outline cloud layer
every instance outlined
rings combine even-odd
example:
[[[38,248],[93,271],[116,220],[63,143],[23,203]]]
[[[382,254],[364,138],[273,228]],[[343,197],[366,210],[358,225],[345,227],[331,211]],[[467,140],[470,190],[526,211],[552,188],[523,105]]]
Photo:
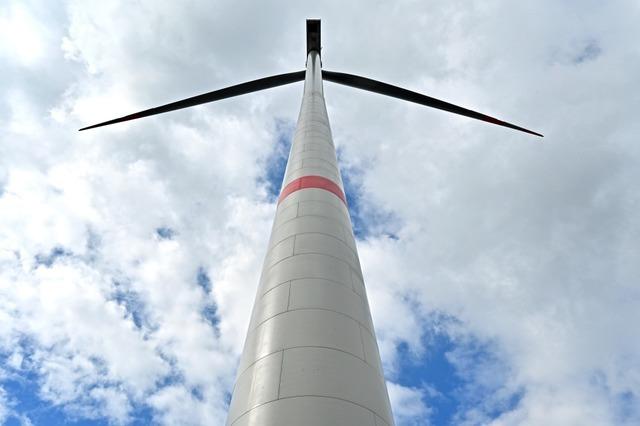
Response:
[[[637,144],[640,96],[634,88],[640,69],[640,53],[629,40],[637,39],[638,7],[632,2],[570,4],[547,1],[515,6],[498,0],[471,6],[466,2],[371,4],[210,2],[193,0],[185,3],[155,2],[8,1],[0,7],[0,240],[0,420],[51,424],[84,420],[113,423],[221,424],[224,420],[275,207],[273,196],[274,165],[297,117],[302,85],[285,87],[97,131],[76,133],[78,127],[230,84],[304,67],[304,18],[323,18],[323,63],[327,69],[362,74],[468,106],[545,133],[544,142],[522,134],[327,83],[325,89],[334,136],[350,191],[362,262],[397,424],[596,425],[640,423],[640,310],[640,218],[640,149]]]

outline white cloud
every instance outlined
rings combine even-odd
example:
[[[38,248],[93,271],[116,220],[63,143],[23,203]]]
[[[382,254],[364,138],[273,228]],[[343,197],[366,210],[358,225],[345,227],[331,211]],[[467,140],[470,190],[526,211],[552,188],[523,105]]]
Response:
[[[425,392],[420,389],[402,386],[396,383],[391,382],[387,382],[387,386],[389,393],[389,397],[394,410],[394,415],[397,426],[423,425],[430,424],[424,421],[430,415],[430,409],[424,404]]]
[[[26,7],[16,2],[10,2],[0,9],[0,54],[6,58],[19,61],[22,65],[31,66],[35,64],[44,54],[45,47],[46,27],[43,23],[37,21],[30,10]]]
[[[10,412],[9,403],[6,391],[2,388],[0,386],[0,422],[4,423],[4,422],[8,417]]]

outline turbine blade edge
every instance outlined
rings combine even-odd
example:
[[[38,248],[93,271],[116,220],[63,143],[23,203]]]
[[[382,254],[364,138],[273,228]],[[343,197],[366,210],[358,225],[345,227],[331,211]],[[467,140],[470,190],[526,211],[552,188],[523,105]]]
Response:
[[[351,74],[322,70],[323,79],[332,82],[397,98],[403,100],[438,109],[505,127],[542,137],[545,137],[541,134],[463,107],[425,95],[375,80]]]
[[[305,76],[305,71],[299,71],[290,73],[275,75],[231,86],[163,105],[134,113],[79,129],[81,131],[113,124],[164,113],[224,99],[292,83],[304,80]]]

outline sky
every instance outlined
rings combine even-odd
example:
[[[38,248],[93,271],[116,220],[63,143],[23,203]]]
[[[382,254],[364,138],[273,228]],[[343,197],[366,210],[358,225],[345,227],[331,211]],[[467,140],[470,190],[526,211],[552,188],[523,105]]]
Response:
[[[15,425],[207,425],[223,424],[275,211],[276,196],[302,97],[301,83],[80,134],[78,128],[139,110],[264,76],[304,69],[306,18],[322,18],[323,68],[374,78],[465,106],[545,134],[543,139],[374,94],[325,83],[325,93],[392,405],[397,425],[640,425],[640,134],[638,77],[640,73],[640,7],[637,1],[414,1],[292,2],[113,0],[107,2],[4,0],[0,8],[0,424]]]

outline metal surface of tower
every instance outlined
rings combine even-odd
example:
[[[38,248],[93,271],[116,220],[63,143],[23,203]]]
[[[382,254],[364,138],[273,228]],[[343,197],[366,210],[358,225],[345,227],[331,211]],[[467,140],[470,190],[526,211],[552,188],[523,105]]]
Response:
[[[312,425],[345,425],[380,426],[393,424],[389,401],[361,270],[324,100],[319,45],[308,42],[308,52],[303,98],[267,253],[229,411],[227,425],[239,426]]]

